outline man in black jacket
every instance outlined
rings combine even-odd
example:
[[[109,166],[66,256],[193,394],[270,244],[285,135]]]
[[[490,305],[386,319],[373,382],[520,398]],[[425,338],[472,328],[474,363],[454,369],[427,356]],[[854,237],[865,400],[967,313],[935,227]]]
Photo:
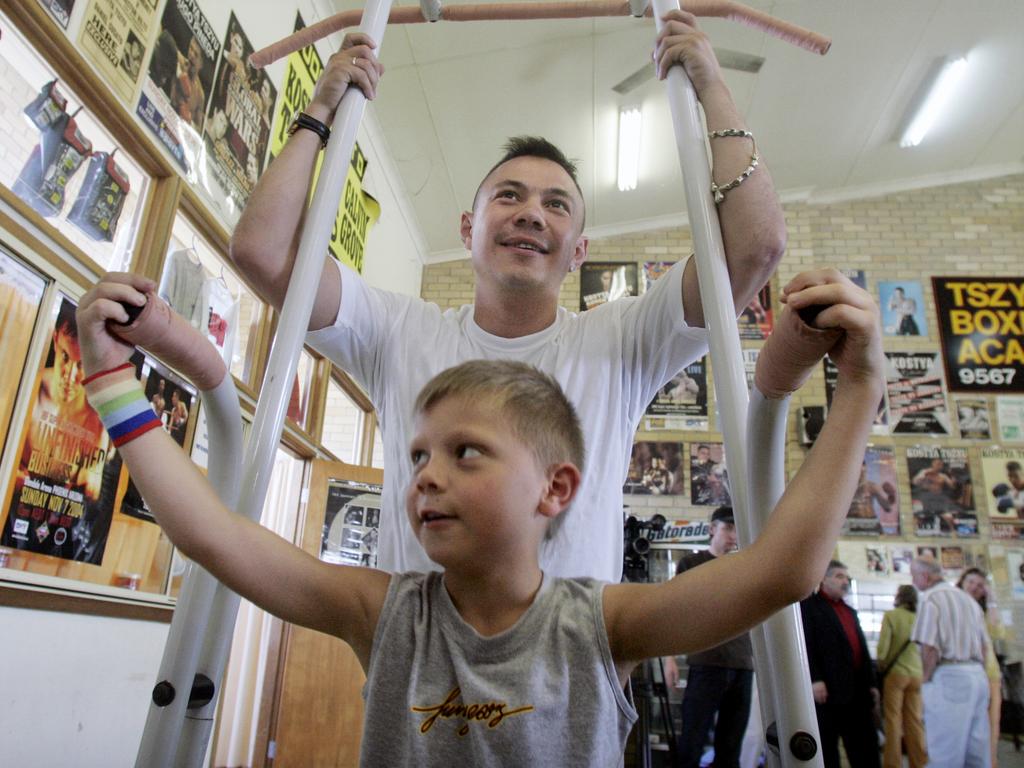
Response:
[[[833,559],[829,564],[818,591],[800,603],[824,763],[826,768],[840,768],[838,741],[842,739],[851,768],[876,768],[880,765],[877,733],[872,714],[878,700],[878,690],[868,648],[855,611],[843,601],[850,585],[847,566]]]

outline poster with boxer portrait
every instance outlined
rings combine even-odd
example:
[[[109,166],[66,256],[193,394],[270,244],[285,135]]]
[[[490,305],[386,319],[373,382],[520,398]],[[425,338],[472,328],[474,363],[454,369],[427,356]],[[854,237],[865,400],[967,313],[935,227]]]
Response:
[[[209,169],[226,197],[240,210],[244,207],[264,167],[271,133],[271,121],[277,90],[266,71],[252,67],[247,60],[254,50],[233,11],[223,45],[204,130]]]
[[[974,491],[967,448],[921,445],[907,447],[907,467],[911,485],[911,494],[916,536],[929,536],[978,537],[978,523],[974,499]]]
[[[707,355],[682,370],[661,388],[647,408],[643,421],[645,431],[656,431],[663,430],[682,431],[693,430],[706,431],[708,426],[707,367]]]
[[[867,535],[872,536],[900,534],[900,503],[897,482],[895,453],[893,447],[870,446],[866,449],[857,487],[843,526],[842,535]]]
[[[981,454],[982,473],[984,480],[983,492],[987,500],[990,520],[1011,521],[1024,520],[1024,449],[991,447],[982,449]]]

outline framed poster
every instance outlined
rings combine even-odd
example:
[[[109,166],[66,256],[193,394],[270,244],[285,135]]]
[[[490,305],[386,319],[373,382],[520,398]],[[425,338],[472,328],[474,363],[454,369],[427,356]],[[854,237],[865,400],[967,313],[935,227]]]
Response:
[[[921,434],[948,435],[950,431],[950,422],[946,404],[945,389],[937,353],[925,352],[886,352],[886,369],[887,395],[892,434]]]
[[[956,392],[1024,393],[1024,277],[996,277],[970,278],[958,277],[932,277],[932,283],[945,367],[950,390]]]
[[[637,495],[683,495],[685,491],[683,467],[683,444],[676,442],[640,441],[633,444],[626,482],[623,487],[623,493]]]
[[[239,209],[244,207],[264,167],[269,144],[271,119],[277,91],[266,71],[253,68],[247,61],[254,49],[232,10],[210,99],[208,115],[203,128],[209,169],[224,193]]]
[[[192,181],[202,146],[201,137],[212,88],[214,73],[220,53],[220,44],[215,31],[199,7],[198,0],[170,0],[165,6],[136,111],[141,120],[170,153]]]
[[[982,472],[984,480],[983,490],[988,502],[990,520],[1024,520],[1024,462],[1024,449],[1015,449],[992,447],[983,449],[981,453]]]
[[[892,447],[869,446],[866,450],[858,484],[842,530],[842,535],[900,535],[900,509],[895,462],[895,453]]]
[[[347,480],[332,480],[328,482],[326,511],[322,531],[319,558],[325,562],[357,566],[376,567],[381,503],[381,486]]]
[[[707,355],[686,367],[661,388],[646,410],[644,420],[644,429],[648,431],[669,430],[695,430],[706,431],[708,426],[707,377]]]
[[[878,284],[880,308],[882,312],[883,332],[885,336],[909,336],[923,338],[928,337],[924,306],[923,293],[921,283],[913,280],[894,282],[883,281]]]
[[[766,283],[758,292],[748,305],[739,315],[737,322],[740,338],[750,340],[764,340],[771,332],[773,325],[770,284]]]
[[[580,311],[586,311],[600,305],[620,298],[638,295],[637,264],[633,262],[586,262],[581,266],[580,283]]]
[[[723,443],[713,442],[702,442],[690,444],[690,476],[691,504],[711,506],[731,505],[728,476],[725,460]]]
[[[991,440],[991,424],[989,415],[988,400],[981,398],[955,398],[958,427],[961,438],[967,440]]]
[[[973,537],[978,536],[978,526],[968,453],[966,448],[929,446],[912,446],[907,449],[907,461],[908,473],[911,479],[911,494],[916,536],[940,536]]]

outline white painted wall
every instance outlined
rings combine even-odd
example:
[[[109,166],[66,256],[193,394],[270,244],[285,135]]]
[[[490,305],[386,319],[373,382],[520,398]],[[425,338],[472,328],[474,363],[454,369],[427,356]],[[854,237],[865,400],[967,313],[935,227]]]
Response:
[[[169,624],[0,607],[0,656],[4,661],[0,691],[0,741],[3,745],[2,765],[24,768],[107,768],[132,765],[148,710],[149,698]]]

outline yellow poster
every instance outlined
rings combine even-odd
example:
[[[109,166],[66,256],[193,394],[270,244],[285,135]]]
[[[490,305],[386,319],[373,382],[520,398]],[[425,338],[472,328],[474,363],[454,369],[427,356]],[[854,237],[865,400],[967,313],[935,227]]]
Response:
[[[344,192],[329,242],[329,251],[333,257],[361,273],[363,267],[366,238],[370,227],[379,219],[380,207],[376,200],[362,190],[361,184],[365,173],[367,160],[357,142],[354,148],[348,170]],[[310,46],[289,55],[271,137],[271,158],[275,158],[281,151],[288,138],[288,129],[296,112],[304,109],[311,99],[315,84],[323,69],[323,63],[314,46]],[[322,153],[318,159],[314,179],[318,177],[323,157]],[[300,29],[305,25],[297,13],[295,29]]]
[[[146,46],[155,17],[156,0],[91,0],[87,7],[81,28],[79,42],[84,53],[104,76],[114,91],[125,104],[131,104],[146,52]]]

